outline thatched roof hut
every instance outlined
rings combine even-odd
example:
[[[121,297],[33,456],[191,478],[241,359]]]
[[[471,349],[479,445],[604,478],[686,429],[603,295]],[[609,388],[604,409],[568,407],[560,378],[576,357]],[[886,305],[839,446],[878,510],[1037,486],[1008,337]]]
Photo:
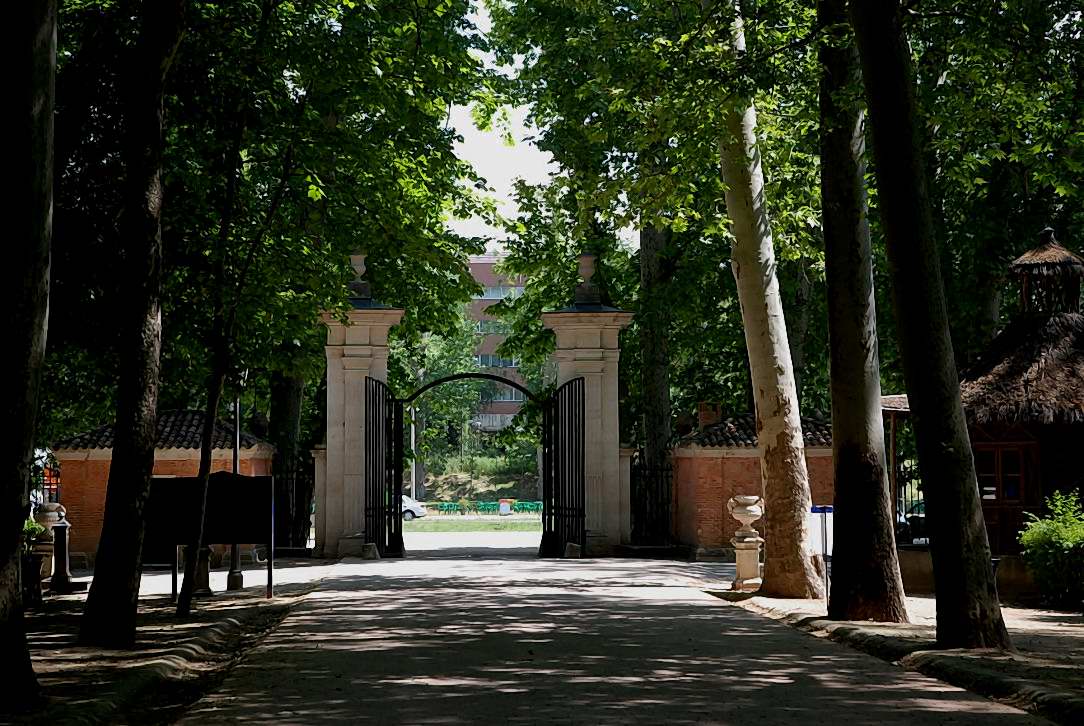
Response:
[[[1020,315],[1001,332],[972,368],[965,373],[960,387],[967,418],[976,423],[1030,423],[1039,424],[1084,422],[1084,316],[1076,311],[1042,315]]]
[[[1081,281],[1084,277],[1084,259],[1056,242],[1053,229],[1047,228],[1040,233],[1040,245],[1022,254],[1011,263],[1010,272],[1020,279],[1022,306],[1025,312],[1033,310],[1079,312]]]

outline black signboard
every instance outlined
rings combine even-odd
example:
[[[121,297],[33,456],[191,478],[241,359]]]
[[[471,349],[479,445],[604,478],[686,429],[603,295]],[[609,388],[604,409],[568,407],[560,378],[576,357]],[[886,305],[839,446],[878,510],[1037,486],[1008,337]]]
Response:
[[[204,545],[267,544],[267,596],[272,597],[274,503],[273,498],[274,485],[272,476],[244,476],[226,472],[216,472],[209,476],[203,540]],[[144,563],[170,563],[176,580],[178,546],[190,544],[198,532],[202,492],[196,477],[152,478],[150,494],[145,510]]]

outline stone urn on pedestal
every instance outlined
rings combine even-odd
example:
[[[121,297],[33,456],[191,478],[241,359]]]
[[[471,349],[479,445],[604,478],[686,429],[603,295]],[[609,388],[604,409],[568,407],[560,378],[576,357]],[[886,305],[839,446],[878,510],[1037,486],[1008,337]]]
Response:
[[[58,503],[47,502],[39,506],[34,516],[35,521],[44,528],[44,532],[38,536],[33,545],[33,551],[42,556],[41,578],[49,578],[53,573],[54,539],[53,527],[65,519],[66,511],[64,507]]]
[[[727,504],[728,511],[741,525],[731,540],[735,549],[736,575],[732,586],[732,590],[746,590],[750,591],[758,589],[761,583],[760,550],[763,540],[751,525],[763,515],[760,496],[740,495],[731,498]]]

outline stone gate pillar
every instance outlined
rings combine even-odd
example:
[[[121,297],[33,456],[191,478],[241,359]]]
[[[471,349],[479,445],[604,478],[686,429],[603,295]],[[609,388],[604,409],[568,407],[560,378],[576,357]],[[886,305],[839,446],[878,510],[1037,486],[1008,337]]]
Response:
[[[325,557],[360,556],[363,542],[365,494],[365,377],[387,381],[388,337],[390,329],[401,321],[404,310],[382,306],[372,300],[361,277],[364,271],[364,255],[351,257],[359,276],[350,284],[355,296],[351,297],[353,309],[347,313],[345,322],[330,313],[322,316],[328,331],[326,350],[327,364],[326,448],[322,465],[316,467],[316,553]]]
[[[618,394],[619,332],[631,322],[633,314],[602,305],[599,301],[598,292],[590,280],[594,270],[594,255],[582,255],[579,271],[584,280],[576,289],[576,302],[569,308],[542,314],[544,326],[554,331],[556,336],[557,385],[577,377],[584,377],[585,499],[588,555],[595,556],[611,554],[615,546],[621,544],[630,527],[631,513],[627,496],[622,496],[621,484]]]

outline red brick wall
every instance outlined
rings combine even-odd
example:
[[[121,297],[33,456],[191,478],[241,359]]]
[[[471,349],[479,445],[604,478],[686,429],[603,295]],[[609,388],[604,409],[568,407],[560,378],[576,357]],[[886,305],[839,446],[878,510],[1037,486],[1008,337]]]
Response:
[[[735,495],[761,495],[760,455],[753,450],[718,449],[719,455],[674,456],[673,505],[675,534],[682,544],[710,549],[729,548],[731,539],[739,524],[726,510],[726,502]],[[806,455],[813,504],[831,504],[834,496],[832,455]],[[724,451],[730,454],[737,452],[741,455],[722,456]]]
[[[65,508],[67,518],[72,526],[70,532],[70,552],[93,556],[96,552],[101,533],[110,463],[110,459],[93,459],[89,460],[61,460],[61,503]],[[160,476],[191,477],[198,473],[199,459],[156,459],[152,474]],[[241,459],[239,468],[242,475],[260,476],[271,474],[271,459],[266,457],[251,459]],[[228,457],[212,459],[212,472],[232,470],[232,459]]]

